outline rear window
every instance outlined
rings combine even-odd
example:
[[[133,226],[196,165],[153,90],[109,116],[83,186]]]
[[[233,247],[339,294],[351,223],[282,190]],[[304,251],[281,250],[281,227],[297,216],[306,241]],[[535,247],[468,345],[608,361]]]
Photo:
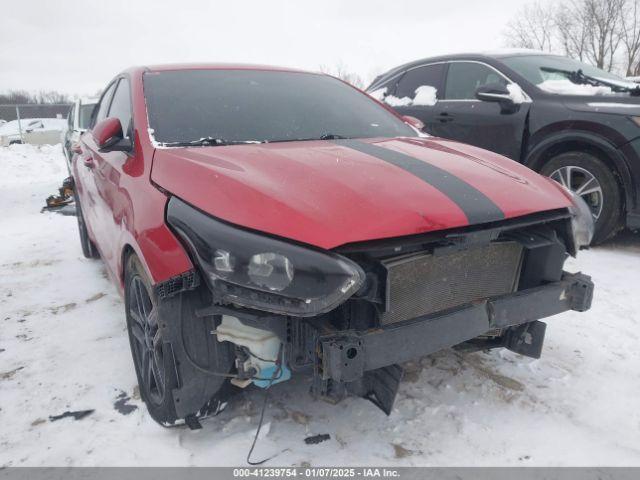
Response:
[[[150,124],[155,140],[161,143],[187,142],[209,137],[231,142],[269,142],[316,139],[329,135],[350,138],[416,136],[415,132],[397,117],[359,91],[332,77],[308,73],[251,70],[185,70],[147,73],[144,77],[144,86]]]

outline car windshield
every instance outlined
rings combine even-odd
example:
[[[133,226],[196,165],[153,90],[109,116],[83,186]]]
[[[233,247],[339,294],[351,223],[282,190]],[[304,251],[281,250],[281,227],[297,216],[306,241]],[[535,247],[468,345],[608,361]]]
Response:
[[[90,124],[91,119],[95,104],[81,104],[79,112],[79,128],[84,129],[88,129]]]
[[[571,77],[571,73],[581,70],[584,75],[592,78],[601,80],[615,84],[634,86],[630,82],[618,76],[600,69],[566,57],[551,55],[525,55],[521,56],[514,56],[501,59],[503,63],[533,84],[543,89],[548,90],[547,85],[552,87],[567,83],[572,83]]]
[[[210,144],[254,142],[271,142],[318,139],[417,136],[416,132],[395,116],[364,94],[334,78],[319,74],[260,70],[184,70],[146,73],[144,77],[144,87],[150,125],[155,140],[162,144],[178,144],[210,139]]]

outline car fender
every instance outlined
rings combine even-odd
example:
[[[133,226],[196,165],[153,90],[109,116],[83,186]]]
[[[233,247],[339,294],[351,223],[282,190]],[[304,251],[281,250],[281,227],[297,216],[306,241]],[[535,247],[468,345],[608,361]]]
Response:
[[[626,205],[635,205],[636,194],[629,169],[623,156],[619,149],[607,139],[594,133],[579,131],[564,131],[550,135],[535,143],[524,158],[523,164],[538,172],[545,161],[552,153],[578,150],[582,147],[602,152],[613,165],[623,186]]]

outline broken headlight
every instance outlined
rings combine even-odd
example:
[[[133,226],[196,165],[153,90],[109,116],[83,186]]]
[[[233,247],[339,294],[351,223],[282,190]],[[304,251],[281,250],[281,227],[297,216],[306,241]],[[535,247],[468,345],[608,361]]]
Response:
[[[332,310],[354,294],[362,286],[365,276],[360,267],[348,259],[329,252],[324,252],[290,243],[261,234],[244,230],[213,218],[172,196],[167,207],[167,221],[185,242],[199,265],[211,290],[220,300],[260,310],[295,316],[312,316]]]
[[[568,209],[571,214],[570,231],[573,244],[573,250],[572,254],[575,255],[581,248],[585,248],[589,246],[593,237],[595,230],[594,218],[590,208],[582,197],[563,185],[553,180],[547,179],[554,185],[562,191],[572,204]]]
[[[571,196],[573,205],[570,211],[572,215],[571,226],[574,243],[577,249],[583,248],[589,246],[593,237],[595,229],[594,218],[590,208],[582,197],[574,192],[567,189]]]

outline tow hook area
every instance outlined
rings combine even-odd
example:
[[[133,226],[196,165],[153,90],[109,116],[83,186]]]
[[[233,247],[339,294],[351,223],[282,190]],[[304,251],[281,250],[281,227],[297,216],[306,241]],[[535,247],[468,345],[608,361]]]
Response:
[[[278,383],[291,379],[291,374],[283,354],[279,374],[274,377],[278,369],[277,360],[282,345],[277,335],[270,331],[256,328],[244,324],[236,317],[228,315],[222,315],[222,321],[215,331],[217,340],[221,342],[226,341],[233,343],[236,347],[236,366],[241,378],[232,378],[231,383],[241,388],[245,387],[252,383],[261,388],[265,388],[272,384]]]
[[[508,349],[516,353],[536,359],[540,358],[544,341],[546,326],[545,322],[537,321],[531,322],[507,329],[504,336],[504,346]]]
[[[346,334],[319,338],[318,349],[320,354],[316,360],[314,380],[312,391],[314,395],[332,403],[336,403],[349,395],[362,397],[370,401],[386,414],[390,415],[404,371],[400,365],[394,364],[371,370],[365,371],[365,356],[361,337],[356,334]]]

